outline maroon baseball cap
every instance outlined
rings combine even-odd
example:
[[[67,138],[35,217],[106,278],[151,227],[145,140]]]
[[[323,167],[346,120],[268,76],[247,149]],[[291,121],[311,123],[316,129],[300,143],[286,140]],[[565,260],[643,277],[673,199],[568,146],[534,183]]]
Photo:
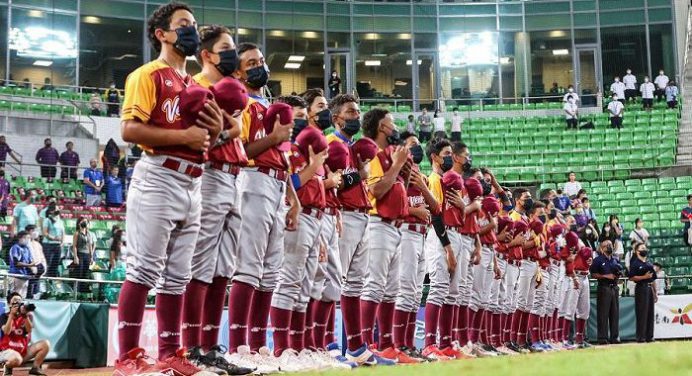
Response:
[[[499,217],[498,220],[498,227],[497,232],[500,233],[504,230],[511,231],[513,227],[514,223],[510,218],[506,217]]]
[[[481,184],[479,180],[475,178],[469,178],[464,181],[464,185],[469,196],[470,200],[474,200],[479,197],[482,197],[483,193],[483,189]]]
[[[498,200],[494,197],[490,196],[483,198],[482,205],[482,209],[487,213],[491,215],[493,215],[497,214],[500,210],[500,204]]]
[[[307,158],[309,157],[309,146],[312,146],[313,153],[320,153],[328,147],[327,141],[322,132],[317,129],[313,127],[308,127],[301,131],[298,135],[295,142],[302,155]]]
[[[201,111],[203,111],[205,104],[209,101],[214,100],[214,95],[210,90],[199,85],[194,84],[187,87],[179,94],[180,101],[179,104],[179,111],[181,119],[185,127],[189,127],[195,125]]]
[[[549,229],[549,234],[551,238],[555,238],[562,234],[563,230],[564,229],[562,225],[558,224],[553,224]]]
[[[293,109],[289,104],[278,102],[270,105],[265,114],[263,120],[263,125],[267,134],[270,134],[273,130],[274,124],[277,118],[278,118],[281,124],[287,124],[293,121]],[[290,141],[284,141],[276,147],[281,151],[286,151],[290,150]]]
[[[243,84],[237,79],[230,77],[225,77],[211,87],[211,91],[214,95],[217,103],[226,113],[232,116],[236,115],[246,107],[248,102],[248,95],[247,90]]]
[[[589,247],[584,247],[580,249],[578,253],[579,253],[580,257],[587,259],[592,257],[593,255],[593,250]]]
[[[449,170],[443,174],[442,181],[441,181],[443,189],[446,191],[452,189],[457,191],[461,191],[464,185],[463,181],[462,176],[453,170]]]
[[[348,163],[349,151],[348,147],[345,143],[336,141],[328,145],[329,149],[328,156],[326,162],[327,165],[331,171],[344,170],[348,167]]]
[[[354,153],[355,158],[359,157],[363,161],[369,161],[374,159],[377,154],[379,149],[376,143],[372,139],[364,137],[355,142],[351,147]]]
[[[571,231],[566,235],[566,243],[568,248],[574,248],[578,247],[579,243],[579,239],[578,235],[575,232]]]
[[[534,219],[530,224],[530,228],[537,234],[541,234],[543,230],[543,225],[544,225],[542,221],[538,219]]]
[[[529,226],[525,221],[521,220],[519,221],[514,222],[514,228],[517,233],[521,233],[526,232],[529,228]]]

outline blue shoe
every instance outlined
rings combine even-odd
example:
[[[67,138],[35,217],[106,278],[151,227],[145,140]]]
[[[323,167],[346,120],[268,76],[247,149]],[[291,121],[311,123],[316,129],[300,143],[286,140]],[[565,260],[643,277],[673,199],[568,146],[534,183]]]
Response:
[[[373,357],[376,362],[376,365],[381,366],[393,366],[397,364],[397,362],[380,356],[376,354],[373,354]]]
[[[543,342],[539,343],[543,346],[544,350],[549,351],[554,351],[555,349],[550,344],[545,342]]]
[[[358,366],[363,365],[377,365],[377,361],[374,358],[372,352],[368,348],[366,344],[364,344],[360,347],[354,351],[347,350],[345,356],[346,360],[357,364]]]
[[[529,347],[529,351],[532,352],[544,352],[545,350],[541,343],[535,342]]]
[[[342,352],[337,342],[327,345],[326,349],[330,356],[336,360],[341,363],[350,366],[351,368],[355,368],[359,365],[357,363],[350,361],[344,356],[343,357]]]

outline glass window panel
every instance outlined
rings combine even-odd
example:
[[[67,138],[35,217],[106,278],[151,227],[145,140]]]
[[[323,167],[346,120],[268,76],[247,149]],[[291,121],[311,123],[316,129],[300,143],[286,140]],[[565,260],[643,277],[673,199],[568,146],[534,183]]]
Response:
[[[410,16],[410,7],[408,4],[402,5],[388,4],[386,5],[382,4],[378,4],[373,7],[372,12],[373,15],[389,15]]]
[[[437,32],[437,19],[430,17],[415,17],[413,23],[413,30],[419,32]]]
[[[354,16],[353,19],[353,27],[354,31],[372,31],[374,28],[374,21],[375,21],[374,17],[370,16],[366,17],[362,17]]]
[[[308,33],[297,31],[284,31],[280,33],[270,30],[267,34],[266,60],[269,66],[271,73],[270,81],[268,85],[274,96],[300,93],[311,87],[323,87],[324,67],[323,40],[322,33],[314,32]]]
[[[662,9],[658,8],[660,9],[651,9],[647,12],[649,12],[649,22],[659,22],[672,21],[672,15],[671,10],[670,8],[666,8]]]
[[[312,13],[323,14],[323,4],[320,2],[308,2],[302,1],[304,2],[293,2],[294,10],[295,12],[308,13]]]
[[[253,12],[238,12],[238,26],[243,27],[256,27],[262,24],[262,14]]]
[[[659,6],[666,7],[670,7],[671,5],[671,0],[648,0],[647,3],[649,8]]]
[[[329,16],[337,14],[341,14],[346,15],[350,14],[350,8],[348,4],[328,3],[327,6],[327,13]]]
[[[513,16],[515,17],[507,16],[500,16],[500,30],[523,30],[523,17],[519,16]]]
[[[241,43],[245,42],[254,43],[258,45],[262,46],[262,30],[258,29],[253,29],[242,27],[237,29],[236,34],[236,43]]]
[[[639,10],[634,10],[632,11],[608,12],[602,12],[600,16],[600,23],[603,28],[603,26],[626,25],[641,24],[645,23],[645,16],[643,11]]]
[[[370,33],[359,33],[354,35],[357,48],[356,61],[356,88],[361,99],[379,99],[388,100],[403,98],[412,98],[411,59],[411,35]]]
[[[42,11],[38,12],[24,9],[12,8],[12,29],[9,37],[10,59],[10,72],[17,81],[27,79],[41,87],[45,81],[51,83],[45,86],[76,85],[76,59],[78,51],[76,29],[76,16],[53,13]],[[28,44],[18,42],[27,39],[27,34],[31,34],[33,42]],[[34,65],[38,62],[50,65],[46,67]]]
[[[118,88],[124,88],[125,80],[128,74],[138,67],[143,64],[143,21],[129,20],[118,18],[109,18],[84,15],[81,19],[80,32],[80,85],[84,86],[104,88],[113,80]]]
[[[32,8],[41,8],[48,9],[54,11],[77,11],[77,1],[71,0],[13,0],[12,2],[14,6],[21,5],[28,6]]]
[[[521,50],[521,36],[527,33],[502,32],[500,35],[500,60],[502,75],[502,95],[505,99],[521,97],[525,87],[525,63],[523,55],[515,53]],[[512,103],[512,101],[504,100],[504,103]]]
[[[575,29],[574,34],[575,44],[593,44],[597,43],[597,31],[594,29]]]
[[[327,32],[327,44],[328,48],[335,49],[350,49],[350,44],[349,42],[350,38],[350,34],[346,32]]]
[[[604,10],[613,10],[633,8],[644,8],[644,0],[600,0],[599,5],[599,9]]]
[[[447,5],[441,4],[440,7],[440,14],[446,16],[460,15],[464,15],[467,14],[467,10],[466,10],[468,6],[464,5]]]
[[[437,34],[423,33],[417,33],[413,35],[414,39],[414,47],[417,49],[437,49]]]
[[[542,14],[547,13],[566,12],[570,12],[570,5],[569,1],[563,1],[561,2],[527,2],[525,5],[525,11],[527,15]]]
[[[353,4],[353,14],[364,15],[372,15],[373,13],[373,5],[371,4]]]
[[[573,55],[570,30],[558,30],[548,31],[535,31],[530,33],[530,66],[526,68],[530,71],[530,96],[534,97],[538,97],[551,95],[555,83],[557,83],[557,87],[564,89],[573,82],[573,65],[572,61]]]
[[[662,68],[666,74],[672,79],[676,78],[675,61],[675,45],[673,39],[672,27],[669,23],[668,25],[649,25],[651,54],[651,67],[652,73],[655,77]]]
[[[201,15],[201,16],[196,12],[198,24],[202,25],[206,25],[215,24],[224,25],[232,29],[235,24],[235,10],[223,9],[213,9],[205,8]]]
[[[578,11],[592,11],[596,9],[596,3],[594,0],[580,1],[575,1],[577,0],[573,1],[573,9],[575,12]]]
[[[439,50],[441,84],[442,96],[446,99],[461,99],[457,104],[464,104],[489,98],[497,98],[499,90],[498,65],[499,61],[498,52],[498,32],[483,32],[481,33],[445,33],[441,35],[441,44]],[[484,101],[489,104],[496,100]]]
[[[327,19],[326,23],[326,27],[328,31],[336,30],[337,31],[350,31],[350,21],[351,21],[349,16],[332,16],[330,15]]]
[[[604,86],[608,90],[615,75],[622,75],[626,68],[631,68],[633,72],[637,77],[639,82],[642,82],[643,76],[648,72],[647,63],[646,35],[644,26],[626,26],[628,27],[605,28],[601,28],[601,34],[602,52],[601,51]]]
[[[593,13],[574,13],[573,15],[574,25],[575,27],[586,26],[596,26],[596,18]]]
[[[129,3],[114,1],[88,0],[81,0],[81,14],[84,15],[111,17],[118,17],[143,19],[143,4]]]
[[[563,14],[541,15],[526,15],[526,30],[544,30],[564,28],[565,26],[569,26],[571,23],[570,14]]]
[[[265,28],[277,28],[282,29],[286,28],[291,29],[322,29],[323,16],[318,16],[294,14],[265,13]]]
[[[266,1],[265,6],[265,10],[269,12],[273,11],[282,12],[292,12],[293,10],[293,3],[291,2],[279,1]]]
[[[456,31],[475,32],[492,31],[496,30],[496,17],[466,17],[460,18],[439,18],[440,26],[440,31]]]
[[[256,10],[261,11],[262,9],[262,0],[238,0],[237,3],[238,9],[243,10]]]
[[[500,4],[500,6],[499,11],[500,15],[521,15],[523,11],[522,12],[522,8],[521,4]]]
[[[428,5],[414,4],[413,7],[413,11],[414,15],[425,16],[436,16],[436,9],[435,5]]]
[[[6,61],[7,41],[8,43],[7,34],[7,26],[3,27],[0,27],[0,81],[4,82],[6,78]],[[8,25],[7,14],[7,6],[1,5],[0,8],[0,25]]]

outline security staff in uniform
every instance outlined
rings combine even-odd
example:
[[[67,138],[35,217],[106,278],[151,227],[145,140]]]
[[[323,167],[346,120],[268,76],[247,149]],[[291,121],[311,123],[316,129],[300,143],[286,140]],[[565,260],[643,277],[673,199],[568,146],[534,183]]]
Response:
[[[598,280],[597,297],[597,315],[598,343],[602,345],[619,343],[619,314],[618,279],[621,274],[621,267],[617,259],[612,257],[613,251],[613,245],[608,239],[600,243],[599,254],[594,260],[590,268],[591,276]]]
[[[658,299],[653,283],[657,277],[653,266],[651,262],[647,261],[648,250],[645,244],[640,243],[635,246],[635,253],[630,262],[629,279],[636,283],[635,292],[636,337],[637,342],[652,342],[654,331],[654,305]]]

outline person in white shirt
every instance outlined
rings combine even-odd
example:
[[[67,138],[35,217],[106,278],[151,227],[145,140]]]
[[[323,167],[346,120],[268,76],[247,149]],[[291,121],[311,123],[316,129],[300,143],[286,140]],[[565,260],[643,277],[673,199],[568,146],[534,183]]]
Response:
[[[669,81],[669,77],[665,75],[664,71],[662,69],[659,71],[659,75],[655,78],[654,82],[656,86],[656,90],[655,94],[659,103],[662,100],[665,95],[665,89],[667,86]]]
[[[648,110],[652,109],[655,88],[654,84],[650,81],[648,76],[644,76],[644,82],[640,86],[640,90],[642,97],[643,109]]]
[[[573,85],[569,85],[567,91],[567,92],[563,97],[563,102],[567,102],[568,100],[568,96],[572,96],[574,98],[575,102],[575,103],[580,101],[580,99],[578,95],[575,92]]]
[[[411,133],[416,133],[416,124],[415,122],[414,115],[410,114],[408,117],[407,127],[407,131]]]
[[[650,236],[647,230],[643,226],[643,220],[640,218],[636,218],[635,223],[635,228],[631,232],[629,236],[630,241],[634,242],[643,243],[648,245],[648,241]]]
[[[621,82],[620,81],[619,77],[615,76],[614,81],[611,85],[610,90],[612,94],[617,95],[620,101],[624,104],[625,92],[625,84]]]
[[[567,125],[567,129],[578,129],[578,107],[575,100],[573,96],[568,96],[567,101],[563,106],[564,111]]]
[[[610,103],[609,103],[607,108],[610,116],[611,126],[612,128],[621,129],[622,127],[624,104],[618,100],[618,95],[614,94]]]
[[[669,288],[669,280],[668,280],[665,272],[662,267],[663,266],[659,263],[656,262],[653,264],[657,279],[654,282],[656,291],[658,296],[665,295],[665,291]]]
[[[451,140],[457,142],[461,141],[461,136],[463,119],[459,113],[456,107],[453,110],[452,120],[451,133]]]
[[[569,172],[568,177],[568,182],[565,183],[563,191],[568,197],[575,197],[577,194],[582,188],[581,184],[576,179],[576,174],[573,172]]]
[[[440,114],[437,109],[434,114],[433,123],[434,127],[434,131],[433,133],[434,137],[439,139],[446,138],[445,123],[445,119],[442,114]]]
[[[631,69],[627,69],[626,74],[623,78],[623,82],[625,86],[625,99],[628,103],[631,100],[635,100],[637,95],[636,87],[637,81],[636,76],[632,74]]]
[[[678,89],[673,80],[671,80],[668,85],[665,89],[666,100],[669,109],[673,109],[677,108],[677,100],[679,93]]]

